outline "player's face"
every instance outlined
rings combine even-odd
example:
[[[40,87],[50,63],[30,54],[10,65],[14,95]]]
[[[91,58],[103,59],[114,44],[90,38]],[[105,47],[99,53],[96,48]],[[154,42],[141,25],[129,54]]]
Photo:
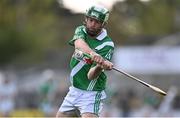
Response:
[[[101,31],[103,26],[102,27],[102,22],[101,22],[98,20],[93,18],[87,17],[86,20],[86,30],[89,35],[95,37],[93,36],[97,36]]]

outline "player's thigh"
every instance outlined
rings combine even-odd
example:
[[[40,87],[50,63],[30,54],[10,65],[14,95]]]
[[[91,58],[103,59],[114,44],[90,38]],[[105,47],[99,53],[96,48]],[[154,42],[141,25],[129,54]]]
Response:
[[[94,118],[99,117],[97,115],[93,113],[90,113],[86,112],[88,113],[84,113],[80,116],[83,118],[87,118],[94,117]]]
[[[79,116],[75,110],[70,111],[62,112],[58,111],[56,115],[56,118],[65,117],[78,117]]]

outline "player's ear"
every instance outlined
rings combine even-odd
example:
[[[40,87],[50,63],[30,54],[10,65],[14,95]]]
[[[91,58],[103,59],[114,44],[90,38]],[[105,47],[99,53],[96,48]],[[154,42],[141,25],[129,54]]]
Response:
[[[86,25],[87,21],[87,17],[85,17],[83,23],[83,25]]]

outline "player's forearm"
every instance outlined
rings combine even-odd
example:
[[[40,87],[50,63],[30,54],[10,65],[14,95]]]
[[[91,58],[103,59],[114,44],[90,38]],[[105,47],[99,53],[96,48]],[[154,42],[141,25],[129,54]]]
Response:
[[[90,69],[88,73],[88,79],[93,80],[91,79],[96,79],[100,74],[102,72],[102,68],[98,65],[96,65],[96,66]]]
[[[93,52],[94,52],[83,39],[78,39],[74,42],[75,48],[77,48],[81,50],[86,53],[91,54]]]

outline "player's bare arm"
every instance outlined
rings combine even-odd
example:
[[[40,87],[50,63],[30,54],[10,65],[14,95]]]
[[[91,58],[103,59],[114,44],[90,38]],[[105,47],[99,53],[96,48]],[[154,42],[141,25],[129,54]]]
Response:
[[[87,78],[91,80],[97,78],[99,76],[103,69],[102,66],[98,65],[94,66],[96,67],[92,67],[89,71],[87,76],[89,77]]]
[[[83,39],[77,39],[76,41],[75,39],[74,46],[75,44],[75,49],[79,49],[88,54],[92,53],[93,52],[94,52]]]
[[[101,74],[102,70],[112,70],[113,66],[113,63],[109,62],[111,61],[105,60],[104,60],[102,64],[102,65],[97,64],[97,65],[89,70],[88,75],[88,79],[93,80],[91,79],[95,79]]]

